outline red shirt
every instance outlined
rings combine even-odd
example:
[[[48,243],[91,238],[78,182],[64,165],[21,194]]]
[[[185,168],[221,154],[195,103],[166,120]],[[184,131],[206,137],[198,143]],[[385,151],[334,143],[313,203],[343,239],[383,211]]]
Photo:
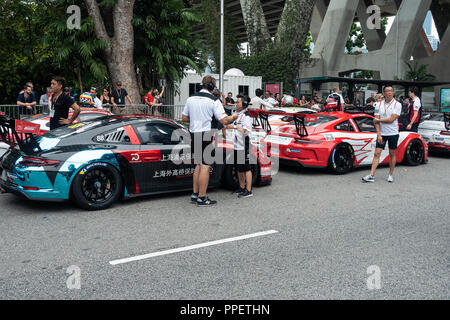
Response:
[[[152,102],[153,104],[154,98],[151,93],[147,93],[144,97],[145,103],[148,105],[150,105]]]

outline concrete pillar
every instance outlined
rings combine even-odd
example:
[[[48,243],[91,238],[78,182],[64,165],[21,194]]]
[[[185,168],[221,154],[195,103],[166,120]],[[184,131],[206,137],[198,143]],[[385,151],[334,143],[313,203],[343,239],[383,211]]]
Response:
[[[331,0],[314,49],[312,56],[313,59],[323,59],[324,63],[325,69],[330,71],[328,75],[337,75],[338,71],[336,67],[339,61],[337,60],[343,55],[345,48],[346,40],[349,34],[355,15],[356,9],[358,5],[358,0]]]
[[[310,28],[312,36],[314,42],[316,42],[324,19],[326,14],[327,9],[324,0],[317,0],[314,7]]]

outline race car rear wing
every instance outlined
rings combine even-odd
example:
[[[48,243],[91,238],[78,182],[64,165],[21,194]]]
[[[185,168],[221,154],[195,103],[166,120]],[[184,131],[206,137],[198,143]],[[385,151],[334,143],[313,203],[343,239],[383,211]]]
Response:
[[[254,110],[249,110],[249,115],[254,118],[254,124],[261,125],[262,129],[269,133],[272,129],[270,125],[269,118],[270,115],[277,115],[281,116],[292,117],[295,125],[296,131],[299,137],[305,137],[309,135],[306,126],[306,122],[316,122],[318,118],[314,115],[301,113],[290,113],[271,111],[266,111],[258,109]]]
[[[0,113],[0,141],[5,143],[13,147],[18,146],[23,152],[27,154],[31,154],[37,151],[42,151],[39,145],[35,139],[33,135],[39,133],[40,125],[32,123],[19,120],[11,119],[7,118],[4,114]]]

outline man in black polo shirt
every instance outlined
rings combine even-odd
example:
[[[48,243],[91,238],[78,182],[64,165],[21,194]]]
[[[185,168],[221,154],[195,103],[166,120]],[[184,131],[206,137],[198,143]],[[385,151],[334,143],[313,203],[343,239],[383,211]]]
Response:
[[[125,100],[126,98],[129,102],[131,106],[134,106],[130,97],[128,94],[126,89],[122,88],[122,84],[119,80],[116,84],[116,88],[112,90],[111,95],[111,101],[114,107],[115,109],[116,107],[116,113],[118,110],[118,113],[122,113],[122,110],[124,110],[126,104]],[[117,107],[121,108],[117,110]]]
[[[19,107],[19,114],[22,115],[28,115],[35,114],[36,112],[36,101],[34,93],[33,94],[32,89],[33,88],[28,85],[26,85],[23,90],[19,95],[17,99],[17,104]]]
[[[63,93],[63,89],[65,81],[66,80],[62,77],[57,76],[52,78],[51,84],[51,88],[53,92],[51,99],[50,108],[50,130],[53,130],[64,125],[68,125],[72,123],[78,116],[80,112],[80,107],[75,103],[73,101],[71,97]],[[71,108],[73,109],[73,113],[72,117],[68,120],[69,110]]]

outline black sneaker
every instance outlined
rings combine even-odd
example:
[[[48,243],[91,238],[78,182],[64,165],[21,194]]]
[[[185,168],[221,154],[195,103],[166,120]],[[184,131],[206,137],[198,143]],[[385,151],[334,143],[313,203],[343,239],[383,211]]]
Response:
[[[215,206],[217,203],[217,201],[211,200],[207,197],[203,198],[198,198],[197,202],[197,206],[200,207],[206,207]]]
[[[191,203],[196,204],[198,199],[198,194],[192,194],[191,197]]]
[[[248,198],[253,196],[253,195],[252,191],[244,190],[244,192],[242,192],[239,196],[239,198]]]
[[[239,195],[245,191],[245,189],[241,188],[238,189],[233,192],[234,195]]]

